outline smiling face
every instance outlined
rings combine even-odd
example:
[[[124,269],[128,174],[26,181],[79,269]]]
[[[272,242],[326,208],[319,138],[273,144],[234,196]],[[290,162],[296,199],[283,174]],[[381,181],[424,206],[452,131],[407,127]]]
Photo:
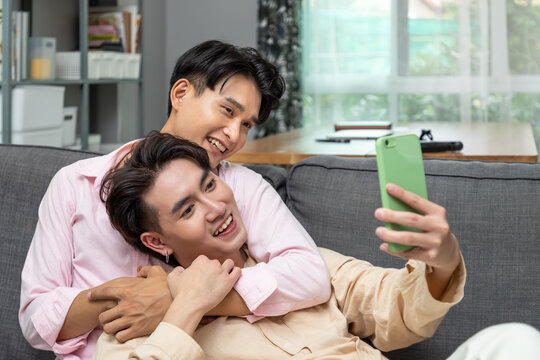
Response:
[[[245,143],[249,129],[257,123],[261,100],[261,96],[253,80],[239,74],[218,83],[213,90],[206,88],[202,94],[197,95],[194,86],[186,79],[179,79],[171,90],[171,98],[172,110],[168,120],[162,131],[190,140],[201,146],[208,152],[211,167],[215,169],[220,161],[232,155],[242,148]]]
[[[201,254],[213,259],[217,259],[222,262],[230,257],[237,265],[241,265],[242,258],[239,250],[246,241],[247,234],[241,218],[231,189],[215,175],[210,171],[202,169],[191,160],[183,159],[178,159],[170,162],[157,177],[154,184],[144,196],[144,201],[157,212],[161,232],[146,232],[141,235],[141,240],[148,246],[165,255],[165,251],[170,255],[174,255],[178,262],[185,267],[189,266],[194,259]],[[157,246],[160,242],[164,247]]]

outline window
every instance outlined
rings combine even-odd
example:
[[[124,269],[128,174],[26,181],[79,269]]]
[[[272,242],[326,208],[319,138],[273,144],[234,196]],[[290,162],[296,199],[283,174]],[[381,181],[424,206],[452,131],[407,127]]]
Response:
[[[507,121],[531,121],[536,138],[540,138],[540,0],[303,0],[301,13],[302,81],[305,124],[317,124],[351,120],[390,120],[395,123],[418,121]]]

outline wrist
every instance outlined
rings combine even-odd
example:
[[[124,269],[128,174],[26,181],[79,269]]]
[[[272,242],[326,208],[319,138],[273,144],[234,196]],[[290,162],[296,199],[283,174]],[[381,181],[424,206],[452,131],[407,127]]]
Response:
[[[201,320],[205,314],[205,309],[198,304],[186,302],[177,297],[173,302],[165,314],[163,321],[176,326],[188,334],[192,336]]]

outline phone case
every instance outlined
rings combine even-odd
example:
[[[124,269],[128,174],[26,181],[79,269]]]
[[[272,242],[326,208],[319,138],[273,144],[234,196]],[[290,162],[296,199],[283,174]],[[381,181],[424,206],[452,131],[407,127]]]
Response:
[[[376,140],[376,156],[379,178],[381,198],[383,207],[398,211],[410,211],[418,213],[417,211],[401,201],[388,194],[385,187],[388,182],[393,183],[400,186],[405,189],[427,199],[427,192],[423,162],[422,153],[419,138],[413,134],[382,137]],[[385,226],[390,229],[394,230],[422,232],[421,230],[393,223],[386,223]],[[414,247],[399,244],[389,243],[389,249],[394,252],[408,251]]]

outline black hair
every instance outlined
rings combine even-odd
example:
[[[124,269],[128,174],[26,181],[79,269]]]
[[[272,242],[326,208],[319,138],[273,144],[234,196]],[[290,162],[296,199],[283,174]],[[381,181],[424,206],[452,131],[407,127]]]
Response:
[[[165,259],[162,255],[146,247],[140,240],[140,235],[147,231],[154,231],[161,232],[157,211],[151,206],[145,202],[143,196],[150,190],[161,171],[172,161],[176,159],[187,159],[192,161],[204,170],[210,170],[210,164],[206,150],[194,143],[170,134],[152,131],[135,146],[127,159],[116,168],[109,171],[103,179],[100,189],[100,196],[106,207],[112,226],[117,229],[127,242],[138,250],[149,254],[161,260]],[[179,265],[173,257],[171,265]]]
[[[285,82],[275,66],[263,58],[256,49],[248,47],[239,47],[216,40],[210,40],[197,45],[184,53],[177,61],[170,79],[168,106],[168,117],[172,110],[172,106],[170,97],[172,88],[178,80],[184,78],[190,81],[194,86],[197,96],[201,95],[206,88],[213,90],[218,82],[228,79],[235,75],[240,74],[252,79],[261,95],[261,103],[258,118],[258,124],[262,123],[268,119],[270,112],[278,107],[279,101],[285,90]]]

